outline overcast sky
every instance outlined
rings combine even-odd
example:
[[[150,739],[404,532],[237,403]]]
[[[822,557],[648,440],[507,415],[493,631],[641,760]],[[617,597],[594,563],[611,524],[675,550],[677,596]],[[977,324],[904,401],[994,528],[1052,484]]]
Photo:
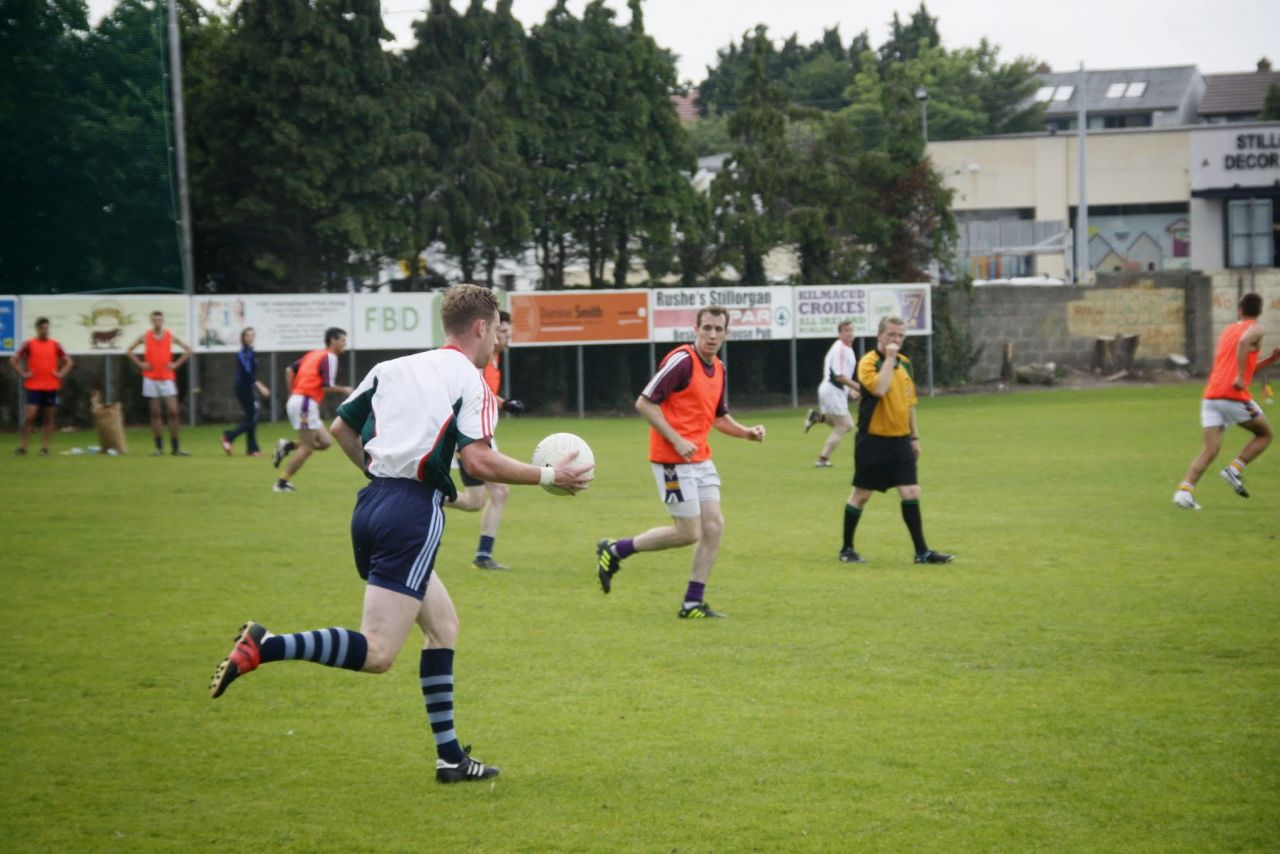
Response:
[[[1003,59],[1026,55],[1048,62],[1054,70],[1076,69],[1081,61],[1094,69],[1195,64],[1205,73],[1254,70],[1258,58],[1268,55],[1280,70],[1280,0],[928,0],[928,9],[938,20],[945,47],[975,46],[983,36],[1000,46]],[[804,44],[820,38],[823,28],[838,24],[845,44],[857,33],[868,29],[873,47],[885,41],[894,11],[905,21],[919,3],[902,0],[644,0],[646,30],[662,46],[679,54],[679,80],[702,81],[718,50],[762,22],[778,42],[796,32]],[[421,0],[384,0],[384,21],[401,46],[411,45],[411,25],[427,4]],[[555,0],[514,0],[514,14],[527,28],[542,21]],[[94,20],[114,6],[115,0],[89,0]],[[625,0],[608,0],[623,22],[630,20]],[[580,15],[587,0],[570,0],[569,9]],[[469,0],[454,0],[454,8],[464,9]]]

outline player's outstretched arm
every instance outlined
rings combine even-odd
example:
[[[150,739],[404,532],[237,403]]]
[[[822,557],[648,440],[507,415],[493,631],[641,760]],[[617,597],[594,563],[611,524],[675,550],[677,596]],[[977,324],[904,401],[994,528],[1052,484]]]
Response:
[[[575,493],[585,490],[593,477],[590,473],[593,467],[576,464],[577,451],[572,452],[546,475],[543,468],[523,463],[496,451],[485,441],[475,441],[464,446],[460,452],[464,466],[472,476],[484,481],[520,485],[537,485],[542,483],[544,477],[548,478],[547,485],[553,484]]]
[[[360,434],[346,423],[341,417],[336,417],[333,422],[330,429],[331,434],[349,460],[359,469],[363,472],[365,468],[365,462],[363,444]]]
[[[1262,370],[1269,367],[1273,364],[1280,360],[1280,346],[1276,346],[1267,358],[1259,360],[1255,366],[1256,370]]]
[[[741,438],[756,442],[763,442],[765,438],[765,427],[761,425],[747,427],[739,423],[731,416],[726,414],[718,417],[712,424],[717,430],[727,435],[737,438]]]

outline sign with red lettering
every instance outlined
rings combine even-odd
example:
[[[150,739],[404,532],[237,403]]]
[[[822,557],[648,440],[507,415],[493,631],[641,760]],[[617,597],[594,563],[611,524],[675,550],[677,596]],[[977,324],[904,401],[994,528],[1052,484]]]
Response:
[[[650,341],[649,290],[638,289],[611,291],[589,290],[582,291],[510,294],[509,309],[512,316],[512,333],[511,342],[513,346],[545,346],[567,344],[596,344],[646,342]]]

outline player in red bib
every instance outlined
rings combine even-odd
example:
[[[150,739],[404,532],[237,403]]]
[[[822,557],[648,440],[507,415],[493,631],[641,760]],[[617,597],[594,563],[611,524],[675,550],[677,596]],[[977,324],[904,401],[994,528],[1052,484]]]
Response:
[[[134,341],[125,352],[143,374],[143,396],[148,399],[155,448],[151,456],[162,456],[164,423],[167,416],[172,455],[189,456],[179,448],[179,419],[177,399],[176,371],[183,366],[192,355],[192,348],[165,327],[163,312],[156,310],[150,316],[152,327]],[[134,351],[144,346],[145,359],[140,359]],[[176,359],[172,359],[175,346],[184,352]]]
[[[49,337],[49,319],[40,316],[35,323],[36,337],[27,340],[11,358],[11,365],[23,380],[25,391],[25,411],[19,447],[14,451],[18,456],[26,455],[29,436],[43,412],[42,456],[48,456],[54,420],[58,402],[57,395],[62,379],[74,368],[74,362],[57,341]]]
[[[284,461],[284,468],[271,489],[276,493],[297,492],[292,478],[313,452],[328,450],[332,443],[332,437],[323,422],[321,406],[327,394],[350,394],[352,388],[336,384],[335,380],[340,366],[339,358],[346,350],[347,336],[344,330],[331,326],[324,332],[325,347],[307,353],[286,368],[286,381],[291,390],[286,406],[286,412],[292,427],[297,431],[297,442],[278,438],[273,454],[273,465],[279,468]]]
[[[1251,398],[1248,389],[1255,373],[1280,360],[1280,345],[1265,359],[1259,359],[1263,330],[1258,322],[1262,309],[1262,297],[1252,292],[1242,297],[1239,304],[1239,320],[1225,328],[1219,339],[1212,370],[1203,395],[1201,411],[1204,444],[1201,452],[1192,462],[1172,501],[1183,509],[1201,509],[1193,494],[1195,485],[1219,452],[1227,427],[1238,424],[1253,434],[1240,453],[1219,475],[1240,495],[1247,498],[1249,494],[1243,483],[1243,472],[1246,466],[1260,455],[1272,441],[1272,430],[1261,409]]]
[[[691,576],[678,617],[687,619],[726,616],[712,609],[704,599],[705,586],[718,554],[723,525],[720,503],[720,480],[707,439],[712,427],[727,435],[763,443],[766,431],[763,425],[745,427],[729,414],[724,400],[725,368],[717,354],[727,336],[728,310],[717,305],[700,309],[695,319],[694,344],[677,347],[668,354],[635,403],[636,408],[650,425],[649,457],[661,499],[672,519],[672,523],[623,540],[603,539],[597,545],[598,580],[604,593],[608,593],[622,560],[635,553],[694,545]]]
[[[457,464],[464,488],[454,501],[445,505],[450,508],[470,512],[482,511],[481,533],[473,562],[474,569],[501,570],[509,568],[493,558],[497,534],[509,492],[507,485],[500,483],[487,483],[471,475],[462,463],[459,454]],[[522,401],[502,398],[501,356],[508,349],[511,331],[511,315],[505,311],[500,311],[495,345],[492,356],[481,371],[484,380],[502,410],[518,416],[526,410]]]

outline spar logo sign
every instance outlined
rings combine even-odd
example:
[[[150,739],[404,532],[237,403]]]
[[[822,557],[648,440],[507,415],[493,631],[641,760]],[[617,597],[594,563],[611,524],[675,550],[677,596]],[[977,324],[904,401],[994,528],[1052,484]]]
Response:
[[[729,311],[729,340],[767,340],[791,338],[794,329],[790,287],[719,287],[715,288],[684,288],[656,289],[651,292],[651,309],[653,338],[654,342],[688,342],[693,340],[698,310],[712,305],[722,306]]]

